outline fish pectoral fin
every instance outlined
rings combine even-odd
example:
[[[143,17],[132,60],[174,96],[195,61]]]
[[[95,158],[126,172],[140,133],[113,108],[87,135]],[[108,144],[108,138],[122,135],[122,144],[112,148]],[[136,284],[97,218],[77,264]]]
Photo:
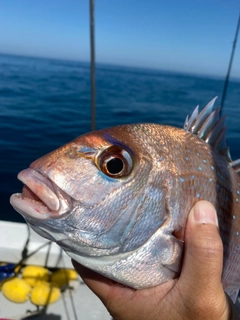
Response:
[[[181,272],[181,270],[183,255],[182,255],[184,243],[183,241],[176,238],[172,235],[169,237],[168,244],[170,239],[171,245],[168,247],[171,248],[171,256],[168,256],[166,260],[161,262],[161,265],[167,269],[170,270],[175,273],[175,278],[179,276]]]

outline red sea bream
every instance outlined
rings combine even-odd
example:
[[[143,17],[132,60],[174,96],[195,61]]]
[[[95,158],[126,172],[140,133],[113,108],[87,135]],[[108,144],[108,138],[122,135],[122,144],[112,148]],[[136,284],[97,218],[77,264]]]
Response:
[[[224,262],[222,280],[225,291],[235,300],[240,284],[240,160],[232,161],[225,140],[224,118],[219,117],[219,108],[213,111],[214,98],[199,114],[197,107],[191,117],[187,118],[183,129],[155,124],[142,124],[124,125],[88,133],[79,137],[56,150],[42,157],[31,164],[29,168],[20,172],[18,178],[24,183],[23,192],[12,195],[10,200],[12,205],[26,220],[29,225],[40,235],[57,243],[66,251],[68,255],[83,265],[114,280],[134,288],[147,288],[167,281],[178,276],[181,271],[181,265],[184,243],[184,233],[187,215],[194,204],[201,199],[209,200],[217,209],[221,235],[224,246]]]

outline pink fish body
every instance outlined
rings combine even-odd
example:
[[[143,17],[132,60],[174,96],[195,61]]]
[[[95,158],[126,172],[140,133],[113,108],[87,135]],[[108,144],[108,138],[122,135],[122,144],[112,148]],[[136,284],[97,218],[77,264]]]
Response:
[[[219,109],[212,111],[215,98],[204,109],[200,114],[195,110],[190,118],[186,120],[184,129],[154,124],[139,124],[119,126],[89,133],[79,137],[65,145],[33,162],[28,169],[21,171],[17,177],[24,183],[22,194],[12,194],[10,201],[12,205],[26,220],[33,229],[42,236],[56,242],[74,259],[83,265],[119,282],[134,288],[146,288],[165,282],[180,275],[184,241],[184,233],[187,215],[194,204],[201,199],[209,200],[217,209],[221,235],[224,246],[224,262],[222,279],[225,291],[235,300],[240,284],[240,160],[232,161],[225,142],[225,129],[222,118],[219,118]]]

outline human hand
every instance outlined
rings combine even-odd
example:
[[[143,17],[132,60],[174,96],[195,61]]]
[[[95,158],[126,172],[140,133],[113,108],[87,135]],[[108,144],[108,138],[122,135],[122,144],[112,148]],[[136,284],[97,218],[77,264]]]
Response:
[[[191,210],[187,221],[185,237],[185,250],[182,270],[179,278],[148,289],[137,290],[126,287],[116,283],[84,267],[73,261],[73,265],[84,281],[89,287],[102,301],[112,316],[116,320],[177,320],[181,319],[208,320],[226,320],[230,319],[230,307],[222,286],[221,280],[223,257],[223,246],[219,233],[216,212],[213,206],[206,201],[199,201]]]

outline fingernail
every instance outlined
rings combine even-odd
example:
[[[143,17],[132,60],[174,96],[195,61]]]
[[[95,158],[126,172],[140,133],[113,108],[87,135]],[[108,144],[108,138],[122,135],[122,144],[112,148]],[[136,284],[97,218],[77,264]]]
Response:
[[[205,224],[207,223],[216,225],[218,228],[218,220],[217,216],[216,211],[212,204],[206,201],[198,201],[193,208],[193,216],[195,221],[199,223]]]

